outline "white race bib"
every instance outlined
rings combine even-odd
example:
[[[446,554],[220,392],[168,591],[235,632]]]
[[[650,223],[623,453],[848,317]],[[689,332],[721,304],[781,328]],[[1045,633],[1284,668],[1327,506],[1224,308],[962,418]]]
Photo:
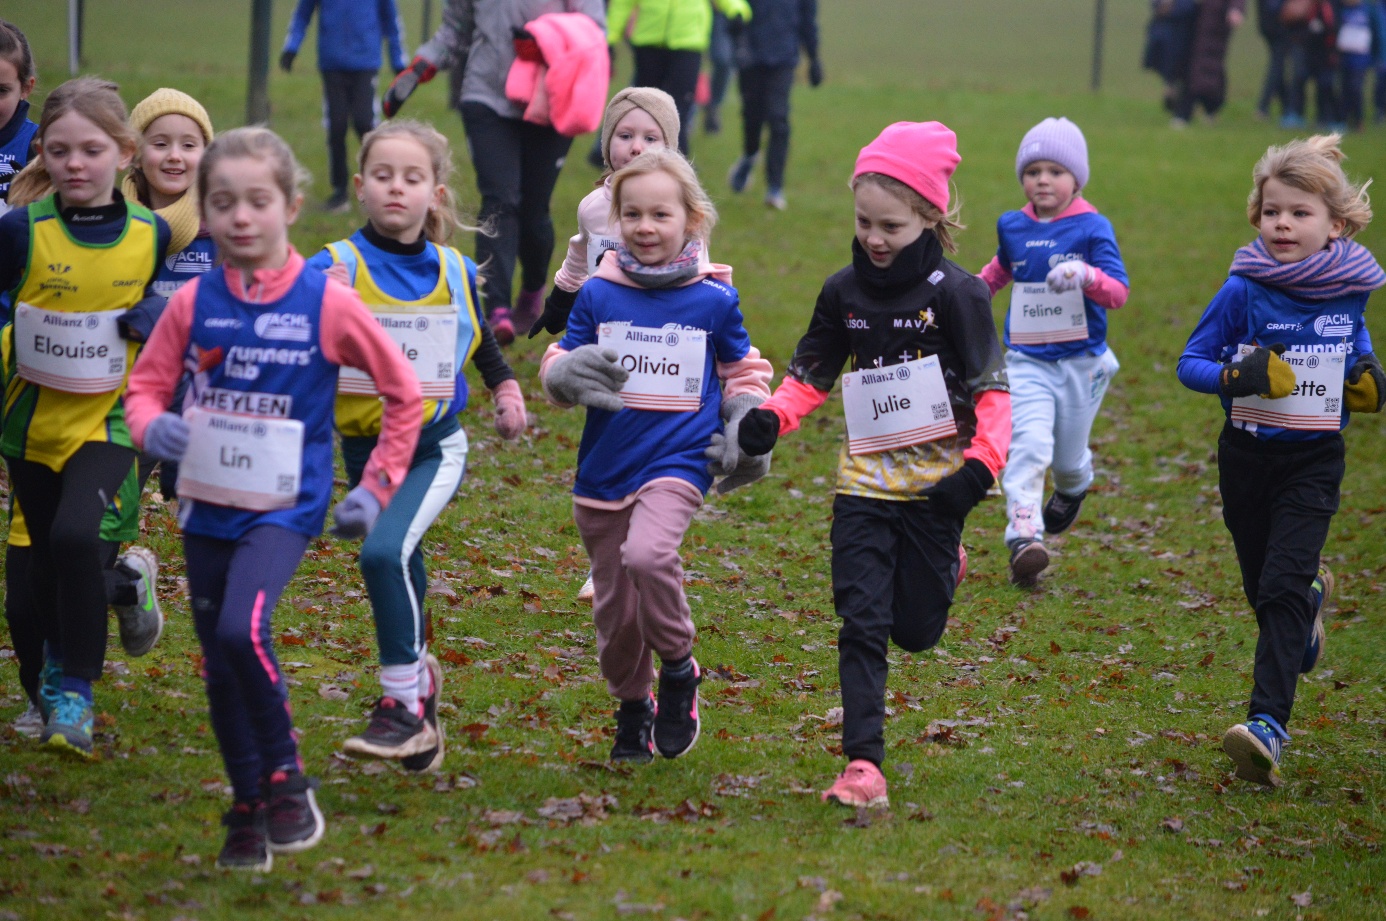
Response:
[[[619,356],[618,362],[630,375],[619,393],[627,408],[671,412],[696,411],[701,405],[704,372],[706,359],[706,332],[702,330],[645,328],[623,322],[601,324],[598,329],[598,346],[615,350]]]
[[[1369,25],[1358,23],[1347,23],[1340,27],[1337,38],[1337,49],[1342,52],[1350,54],[1366,54],[1371,52],[1372,40],[1372,31]]]
[[[601,257],[609,250],[614,250],[621,242],[621,237],[611,237],[600,235],[594,235],[589,238],[587,249],[587,270],[589,278],[595,274]],[[614,254],[611,258],[615,258]]]
[[[1281,356],[1295,372],[1296,386],[1289,396],[1277,400],[1257,396],[1237,398],[1232,401],[1231,420],[1256,423],[1294,430],[1336,432],[1341,428],[1342,400],[1346,355],[1342,352],[1326,353],[1288,350]],[[1232,361],[1238,361],[1254,350],[1255,346],[1243,344]]]
[[[457,321],[457,305],[445,304],[411,308],[371,307],[372,314],[383,329],[402,351],[418,378],[423,398],[448,399],[455,393]],[[378,396],[379,390],[370,375],[358,369],[342,366],[338,378],[338,391],[343,394]]]
[[[851,455],[871,454],[936,440],[954,435],[957,431],[949,397],[937,355],[932,355],[901,364],[847,373],[842,376],[842,394],[848,433],[848,450]]]
[[[192,407],[184,416],[190,427],[188,450],[180,463],[177,489],[180,496],[223,506],[254,511],[269,511],[294,507],[298,500],[302,470],[303,422],[296,420],[227,413]]]
[[[1045,282],[1032,283],[1014,282],[1012,289],[1009,322],[1010,342],[1021,345],[1034,345],[1087,340],[1088,332],[1085,304],[1082,291],[1077,289],[1059,293],[1052,292]]]
[[[120,336],[117,319],[125,311],[73,312],[50,311],[20,301],[15,313],[13,338],[19,377],[34,383],[60,391],[81,394],[109,393],[118,389],[124,380],[126,369],[127,343]]]

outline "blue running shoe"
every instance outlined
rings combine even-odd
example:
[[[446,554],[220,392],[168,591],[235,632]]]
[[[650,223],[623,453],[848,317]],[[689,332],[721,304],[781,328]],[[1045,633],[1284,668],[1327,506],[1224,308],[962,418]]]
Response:
[[[1313,625],[1300,668],[1300,674],[1307,674],[1315,668],[1321,658],[1326,639],[1326,632],[1323,620],[1323,613],[1332,597],[1335,581],[1331,570],[1321,562],[1317,576],[1312,584],[1311,589],[1317,599]]]
[[[71,691],[62,692],[47,722],[41,737],[41,743],[90,761],[95,758],[92,739],[93,719],[92,705],[81,694]]]
[[[733,192],[740,193],[747,188],[759,155],[746,156],[742,155],[732,166],[728,176],[728,182]]]
[[[1236,766],[1235,773],[1238,778],[1271,787],[1278,787],[1283,782],[1278,767],[1284,743],[1289,740],[1288,734],[1271,716],[1258,714],[1245,723],[1233,725],[1223,736],[1223,748]]]
[[[38,710],[45,726],[62,697],[62,689],[63,671],[61,665],[45,658],[39,677]]]

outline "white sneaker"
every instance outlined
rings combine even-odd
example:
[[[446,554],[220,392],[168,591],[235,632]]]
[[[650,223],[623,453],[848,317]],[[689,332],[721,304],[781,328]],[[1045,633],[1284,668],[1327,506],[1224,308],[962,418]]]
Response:
[[[577,595],[577,601],[592,604],[595,594],[595,588],[590,572],[587,578]]]
[[[156,555],[149,549],[136,546],[128,549],[117,561],[116,565],[129,571],[135,578],[137,601],[132,605],[112,605],[118,620],[121,645],[129,656],[138,657],[145,655],[154,647],[161,635],[164,619],[156,596],[158,564]]]

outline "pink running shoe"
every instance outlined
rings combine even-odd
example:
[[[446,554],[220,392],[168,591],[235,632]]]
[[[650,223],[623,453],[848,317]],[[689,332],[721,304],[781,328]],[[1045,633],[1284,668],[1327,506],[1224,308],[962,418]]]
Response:
[[[515,326],[513,322],[511,310],[505,307],[498,307],[489,315],[488,322],[497,343],[503,347],[511,344],[515,338]]]
[[[967,573],[968,563],[968,557],[967,552],[964,546],[959,544],[959,567],[955,584],[955,591],[963,582]]]
[[[887,783],[879,768],[869,761],[862,759],[851,760],[829,789],[820,794],[823,802],[832,801],[844,806],[872,808],[888,806]]]
[[[515,333],[528,333],[535,322],[539,317],[543,310],[545,291],[541,288],[536,291],[521,290],[515,302],[511,318]]]

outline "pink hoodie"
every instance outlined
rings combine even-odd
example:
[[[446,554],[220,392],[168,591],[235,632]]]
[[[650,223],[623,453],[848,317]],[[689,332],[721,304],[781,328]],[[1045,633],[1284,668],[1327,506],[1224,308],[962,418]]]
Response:
[[[409,470],[417,442],[422,406],[419,385],[406,357],[382,330],[354,290],[329,277],[322,304],[320,339],[326,361],[363,370],[372,376],[385,401],[381,433],[360,480],[385,507]],[[142,447],[147,426],[168,407],[183,369],[183,359],[188,347],[198,283],[196,278],[174,294],[132,369],[124,398],[125,416],[135,444]],[[282,268],[254,270],[250,285],[243,284],[241,271],[227,264],[222,268],[232,295],[250,304],[275,301],[290,290],[306,262],[291,246],[288,260]],[[324,400],[335,400],[335,393],[321,395]]]

